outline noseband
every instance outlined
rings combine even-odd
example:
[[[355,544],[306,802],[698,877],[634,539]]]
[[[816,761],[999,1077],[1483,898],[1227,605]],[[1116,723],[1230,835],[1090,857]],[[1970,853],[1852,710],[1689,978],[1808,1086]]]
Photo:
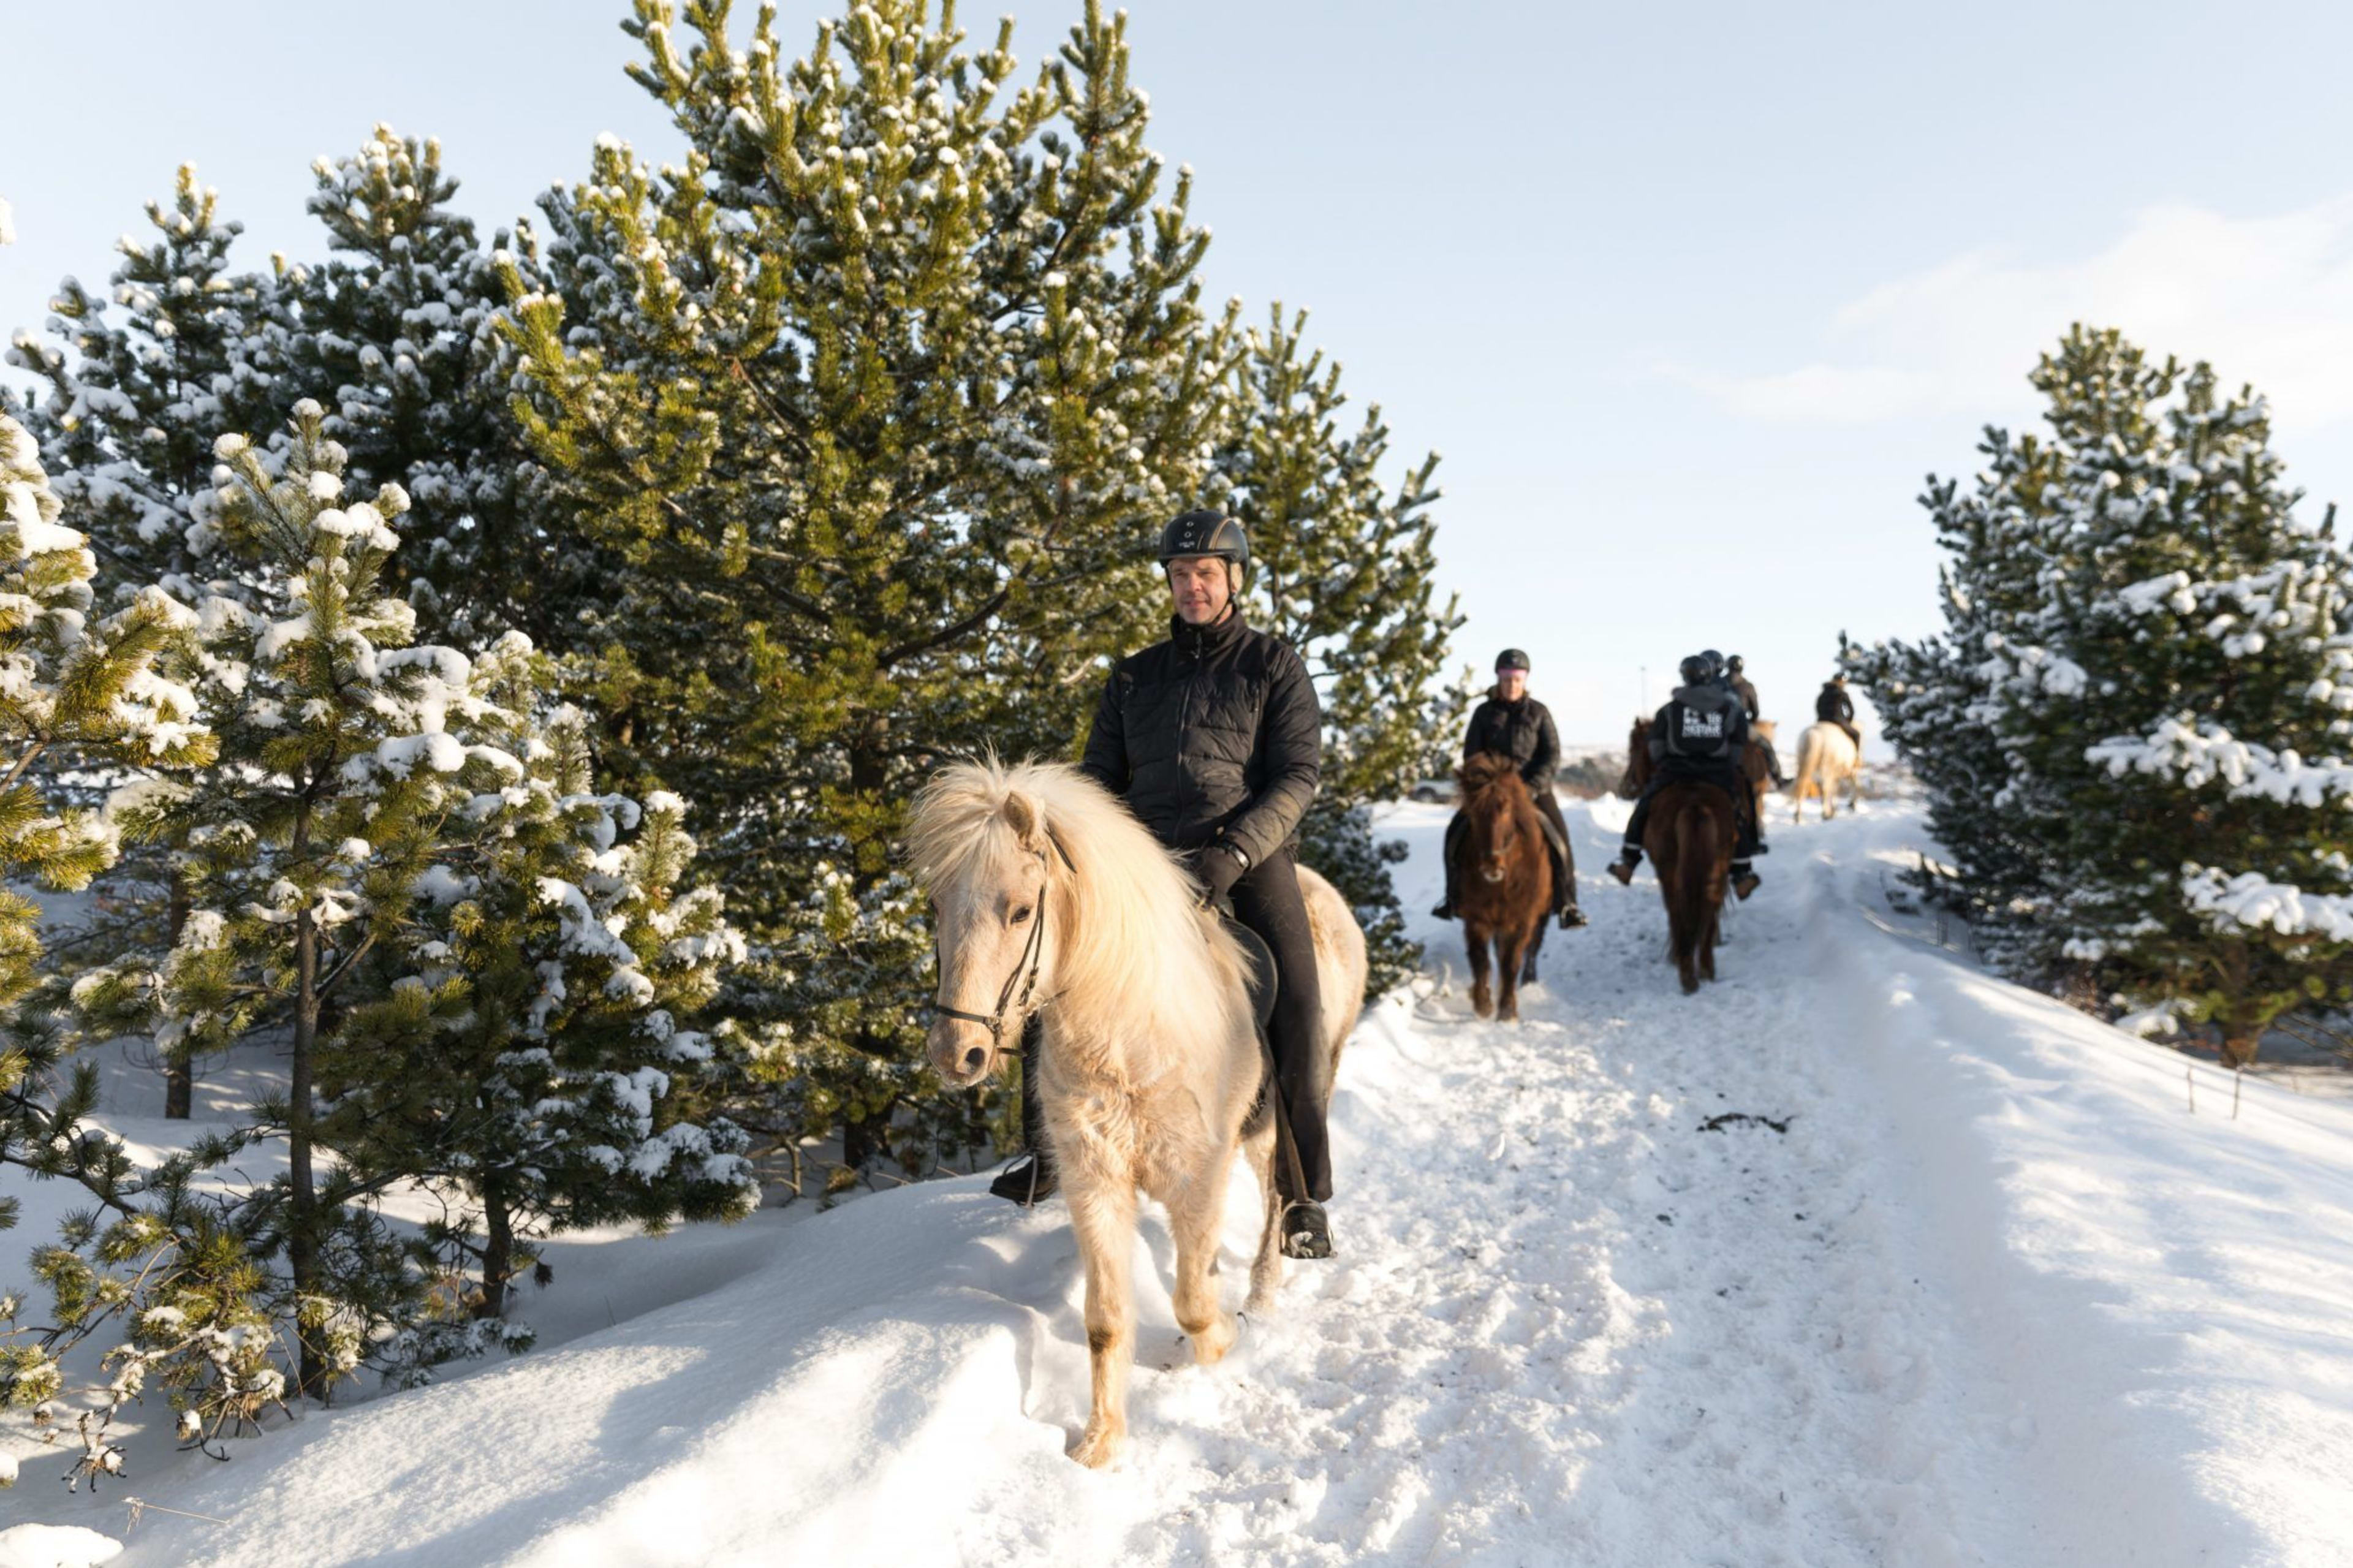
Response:
[[[940,1016],[985,1026],[990,1032],[993,1053],[1005,1050],[1004,1029],[1008,1016],[1024,1016],[1029,1011],[1042,960],[1044,929],[1050,900],[1050,879],[1041,887],[1032,927],[1020,958],[1002,986],[994,1011],[986,1016],[953,1007],[935,998],[933,1010]],[[1058,836],[1049,827],[1048,837],[1066,868],[1075,874],[1075,867]],[[935,965],[938,961],[935,932]]]

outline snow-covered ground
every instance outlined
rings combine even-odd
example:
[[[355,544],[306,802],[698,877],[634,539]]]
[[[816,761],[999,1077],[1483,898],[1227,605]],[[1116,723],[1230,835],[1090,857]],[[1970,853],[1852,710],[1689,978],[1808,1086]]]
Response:
[[[1293,1267],[1280,1312],[1209,1372],[1177,1353],[1166,1226],[1149,1219],[1136,1256],[1142,1328],[1126,1457],[1100,1475],[1062,1458],[1085,1410],[1087,1368],[1074,1247],[1057,1207],[1020,1214],[964,1179],[658,1240],[591,1238],[559,1247],[556,1286],[528,1305],[554,1344],[427,1390],[319,1416],[237,1447],[229,1465],[143,1445],[127,1487],[90,1501],[47,1479],[67,1458],[19,1445],[26,1479],[0,1500],[0,1520],[95,1526],[127,1541],[121,1564],[955,1563],[1609,1564],[2343,1564],[2353,1550],[2353,1106],[2249,1080],[2234,1120],[2228,1077],[1976,973],[1885,895],[1921,839],[1917,816],[1897,805],[1777,834],[1765,891],[1740,910],[1719,984],[1686,1000],[1661,959],[1664,920],[1647,874],[1628,890],[1598,877],[1625,806],[1572,805],[1591,929],[1554,937],[1518,1027],[1469,1018],[1459,937],[1432,931],[1431,967],[1455,985],[1370,1009],[1343,1066],[1336,1108],[1338,1259]],[[1432,902],[1443,807],[1402,806],[1388,820],[1416,849],[1400,879],[1409,910]],[[149,1513],[125,1536],[123,1495],[229,1522]],[[1240,1261],[1252,1208],[1243,1178],[1229,1239]]]

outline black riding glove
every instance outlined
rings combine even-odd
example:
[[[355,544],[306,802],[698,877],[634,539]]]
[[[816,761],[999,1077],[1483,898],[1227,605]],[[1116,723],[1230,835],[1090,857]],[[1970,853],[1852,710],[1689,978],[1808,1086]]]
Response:
[[[1193,861],[1194,871],[1206,889],[1206,902],[1215,907],[1230,908],[1230,889],[1247,871],[1246,862],[1241,853],[1224,844],[1212,844],[1196,853]]]

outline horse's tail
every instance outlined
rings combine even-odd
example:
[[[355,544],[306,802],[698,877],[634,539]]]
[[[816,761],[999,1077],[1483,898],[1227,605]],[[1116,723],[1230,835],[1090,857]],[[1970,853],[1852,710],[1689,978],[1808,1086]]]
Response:
[[[1719,847],[1715,816],[1704,801],[1694,799],[1683,802],[1675,818],[1672,842],[1674,865],[1661,868],[1672,890],[1669,905],[1671,943],[1674,960],[1679,965],[1695,957],[1700,944],[1706,907],[1708,885]]]

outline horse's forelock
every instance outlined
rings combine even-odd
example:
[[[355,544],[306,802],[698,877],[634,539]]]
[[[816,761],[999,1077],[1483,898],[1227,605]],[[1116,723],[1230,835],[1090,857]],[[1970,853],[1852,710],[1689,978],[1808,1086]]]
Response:
[[[993,759],[957,763],[940,772],[920,790],[912,805],[906,838],[909,866],[919,883],[934,891],[960,885],[983,867],[994,865],[1018,848],[1018,838],[1003,807],[1011,787],[1007,769]]]
[[[1507,754],[1482,752],[1466,760],[1459,771],[1459,779],[1462,789],[1464,808],[1500,811],[1511,808],[1514,791],[1510,787],[1519,777],[1516,765]],[[1516,793],[1525,795],[1525,785]]]

